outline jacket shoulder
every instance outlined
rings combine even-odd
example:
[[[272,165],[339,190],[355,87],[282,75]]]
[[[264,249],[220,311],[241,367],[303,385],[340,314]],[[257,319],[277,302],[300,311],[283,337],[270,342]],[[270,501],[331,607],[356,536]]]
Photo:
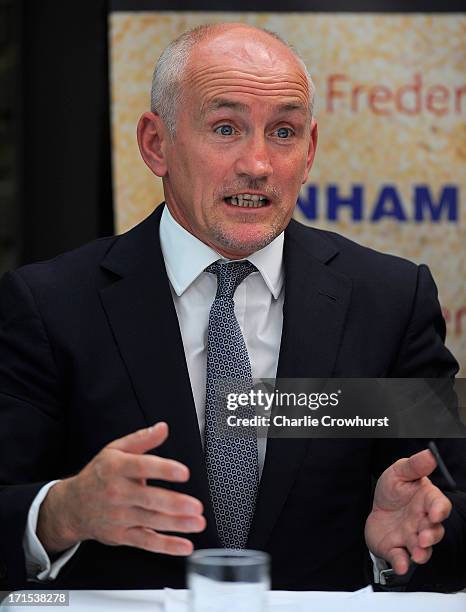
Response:
[[[314,252],[314,257],[317,251],[331,253],[330,265],[334,270],[342,273],[356,280],[375,276],[382,281],[384,275],[402,280],[407,278],[412,279],[416,277],[418,272],[418,265],[402,257],[393,254],[381,252],[350,239],[332,231],[306,226],[293,220],[292,233],[299,240],[307,243]]]
[[[70,251],[61,254],[51,259],[25,265],[12,272],[31,288],[49,287],[53,288],[64,287],[69,287],[83,283],[87,284],[100,274],[100,263],[104,258],[107,252],[111,249],[118,237],[113,236],[98,239]]]

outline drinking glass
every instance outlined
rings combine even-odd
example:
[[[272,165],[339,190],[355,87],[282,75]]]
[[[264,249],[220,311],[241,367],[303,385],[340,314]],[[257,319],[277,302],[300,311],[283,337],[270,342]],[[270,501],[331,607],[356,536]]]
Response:
[[[270,587],[270,556],[266,553],[253,550],[221,549],[205,549],[195,551],[188,561],[188,586],[190,590],[190,598],[191,612],[219,612],[230,611],[234,608],[243,612],[266,612],[266,594]]]

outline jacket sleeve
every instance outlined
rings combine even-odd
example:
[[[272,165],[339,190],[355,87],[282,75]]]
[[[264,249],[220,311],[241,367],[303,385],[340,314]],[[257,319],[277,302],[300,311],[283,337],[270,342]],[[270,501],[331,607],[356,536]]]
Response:
[[[418,267],[417,286],[409,320],[389,376],[396,378],[445,378],[444,393],[449,394],[453,387],[453,379],[458,370],[458,364],[450,352],[445,346],[445,326],[437,296],[437,289],[427,266],[422,265]],[[434,547],[432,557],[428,563],[417,568],[407,586],[407,590],[444,591],[446,592],[460,590],[466,587],[466,438],[447,438],[435,440],[441,455],[457,483],[457,490],[453,492],[444,490],[454,506],[449,518],[444,523],[445,535],[442,541]],[[378,442],[375,460],[375,477],[400,457],[406,457],[426,448],[429,440],[421,439],[405,439],[393,440],[385,439]],[[437,469],[431,476],[432,481],[442,489],[448,488]]]
[[[42,486],[49,480],[60,463],[64,447],[64,403],[57,373],[57,367],[46,330],[32,293],[19,272],[6,274],[0,282],[0,591],[22,588],[26,583],[26,568],[22,542],[30,505]]]

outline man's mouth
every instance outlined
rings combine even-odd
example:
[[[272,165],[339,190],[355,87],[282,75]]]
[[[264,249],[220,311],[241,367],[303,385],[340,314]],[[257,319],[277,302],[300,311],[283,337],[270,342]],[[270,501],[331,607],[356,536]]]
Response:
[[[268,198],[262,195],[245,193],[237,194],[224,198],[227,203],[234,206],[248,208],[260,208],[267,205],[269,202]]]

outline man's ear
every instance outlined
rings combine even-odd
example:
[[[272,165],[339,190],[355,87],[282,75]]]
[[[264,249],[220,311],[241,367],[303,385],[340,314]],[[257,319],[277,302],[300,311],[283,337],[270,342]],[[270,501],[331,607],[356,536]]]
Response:
[[[318,137],[318,133],[317,122],[314,116],[311,121],[311,130],[309,146],[307,154],[306,165],[302,183],[303,184],[306,182],[314,160],[317,145]]]
[[[137,136],[139,148],[142,157],[146,164],[154,174],[160,177],[165,176],[167,172],[166,147],[169,137],[168,131],[163,122],[158,114],[150,112],[146,112],[140,117],[137,128]]]

